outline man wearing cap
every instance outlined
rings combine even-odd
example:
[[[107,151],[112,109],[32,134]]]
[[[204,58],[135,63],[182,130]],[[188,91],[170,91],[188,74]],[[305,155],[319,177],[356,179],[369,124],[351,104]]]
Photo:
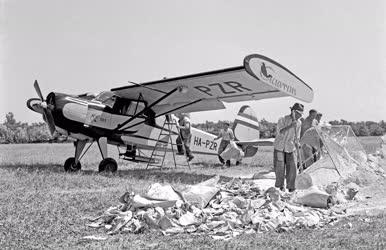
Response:
[[[229,128],[230,124],[229,122],[225,122],[223,125],[223,129],[219,132],[221,133],[213,140],[217,140],[221,138],[223,138],[222,139],[219,146],[218,152],[218,156],[221,163],[224,164],[224,161],[220,155],[227,147],[230,143],[231,140],[234,140],[234,135],[232,129]],[[226,164],[228,168],[230,165],[230,160],[227,160]]]
[[[190,120],[187,113],[182,113],[178,115],[178,117],[179,119],[177,123],[177,127],[179,128],[180,132],[180,136],[183,143],[186,155],[188,157],[188,161],[191,161],[194,157],[191,152],[190,148],[191,138],[192,137],[191,130],[191,125]]]
[[[277,128],[276,135],[274,143],[274,169],[276,177],[275,186],[276,187],[284,191],[284,179],[286,179],[286,186],[289,192],[293,192],[295,189],[295,181],[297,173],[297,155],[299,143],[301,128],[301,123],[300,119],[302,116],[304,110],[304,106],[296,102],[291,108],[291,113],[279,119],[277,124]]]

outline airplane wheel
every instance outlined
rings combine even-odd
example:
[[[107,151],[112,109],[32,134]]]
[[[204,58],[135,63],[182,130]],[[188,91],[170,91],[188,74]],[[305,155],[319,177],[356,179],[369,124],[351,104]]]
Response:
[[[116,172],[118,168],[117,162],[112,158],[106,158],[102,160],[99,165],[99,172]]]
[[[66,172],[75,172],[80,170],[81,168],[81,164],[78,160],[78,162],[75,166],[75,158],[73,157],[71,157],[67,159],[64,164],[64,168]]]

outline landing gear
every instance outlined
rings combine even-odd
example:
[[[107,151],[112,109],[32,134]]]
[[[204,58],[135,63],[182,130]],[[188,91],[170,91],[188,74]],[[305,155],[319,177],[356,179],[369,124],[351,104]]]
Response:
[[[75,150],[75,157],[72,157],[68,158],[64,164],[64,170],[67,172],[75,172],[80,170],[81,169],[81,165],[80,160],[90,147],[92,144],[91,142],[83,154],[82,153],[85,146],[88,141],[86,140],[78,140],[74,142]],[[97,140],[97,141],[103,160],[100,162],[99,167],[99,172],[116,172],[118,168],[118,165],[116,161],[112,158],[108,158],[107,149],[107,139],[106,137],[102,137]]]
[[[71,157],[66,160],[64,164],[64,170],[67,172],[75,172],[80,170],[81,169],[81,165],[79,161],[80,156],[87,142],[86,140],[76,140],[78,141],[74,142],[75,150],[75,157]]]
[[[103,158],[99,165],[99,172],[116,172],[118,167],[117,164],[117,162],[113,159],[108,157],[107,146],[107,138],[105,137],[100,137],[97,142],[98,142],[98,146],[100,150],[101,154]]]
[[[99,172],[116,172],[118,168],[117,163],[113,158],[106,158],[102,160],[99,165]]]
[[[64,168],[66,172],[75,172],[80,170],[81,168],[81,164],[78,160],[77,164],[75,164],[75,158],[73,157],[71,157],[67,159],[64,164]]]

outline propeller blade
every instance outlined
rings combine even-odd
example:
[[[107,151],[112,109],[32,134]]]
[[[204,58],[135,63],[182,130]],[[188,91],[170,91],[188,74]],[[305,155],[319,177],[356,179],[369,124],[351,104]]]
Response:
[[[51,135],[54,136],[56,130],[53,116],[51,112],[52,109],[54,108],[53,105],[48,106],[44,99],[38,83],[37,80],[35,80],[34,85],[34,87],[39,97],[40,97],[41,103],[40,105],[43,110],[43,117],[47,124],[49,128]],[[28,102],[27,105],[28,107]]]
[[[35,80],[34,85],[34,87],[37,93],[41,100],[42,101],[44,101],[44,99],[41,91],[37,80]]]
[[[45,109],[44,110],[44,115],[46,119],[46,121],[48,125],[51,135],[54,135],[55,130],[56,130],[55,126],[54,119],[51,112],[49,110]]]

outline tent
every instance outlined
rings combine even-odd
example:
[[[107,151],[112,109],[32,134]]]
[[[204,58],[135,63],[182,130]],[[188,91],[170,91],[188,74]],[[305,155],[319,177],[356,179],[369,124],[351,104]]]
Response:
[[[332,126],[321,126],[313,127],[306,131],[300,141],[301,147],[302,164],[306,169],[297,177],[296,184],[296,189],[304,189],[313,185],[322,186],[338,181],[343,178],[346,178],[360,167],[366,165],[367,159],[366,153],[358,139],[349,125],[336,125]],[[310,147],[312,152],[310,155]]]

